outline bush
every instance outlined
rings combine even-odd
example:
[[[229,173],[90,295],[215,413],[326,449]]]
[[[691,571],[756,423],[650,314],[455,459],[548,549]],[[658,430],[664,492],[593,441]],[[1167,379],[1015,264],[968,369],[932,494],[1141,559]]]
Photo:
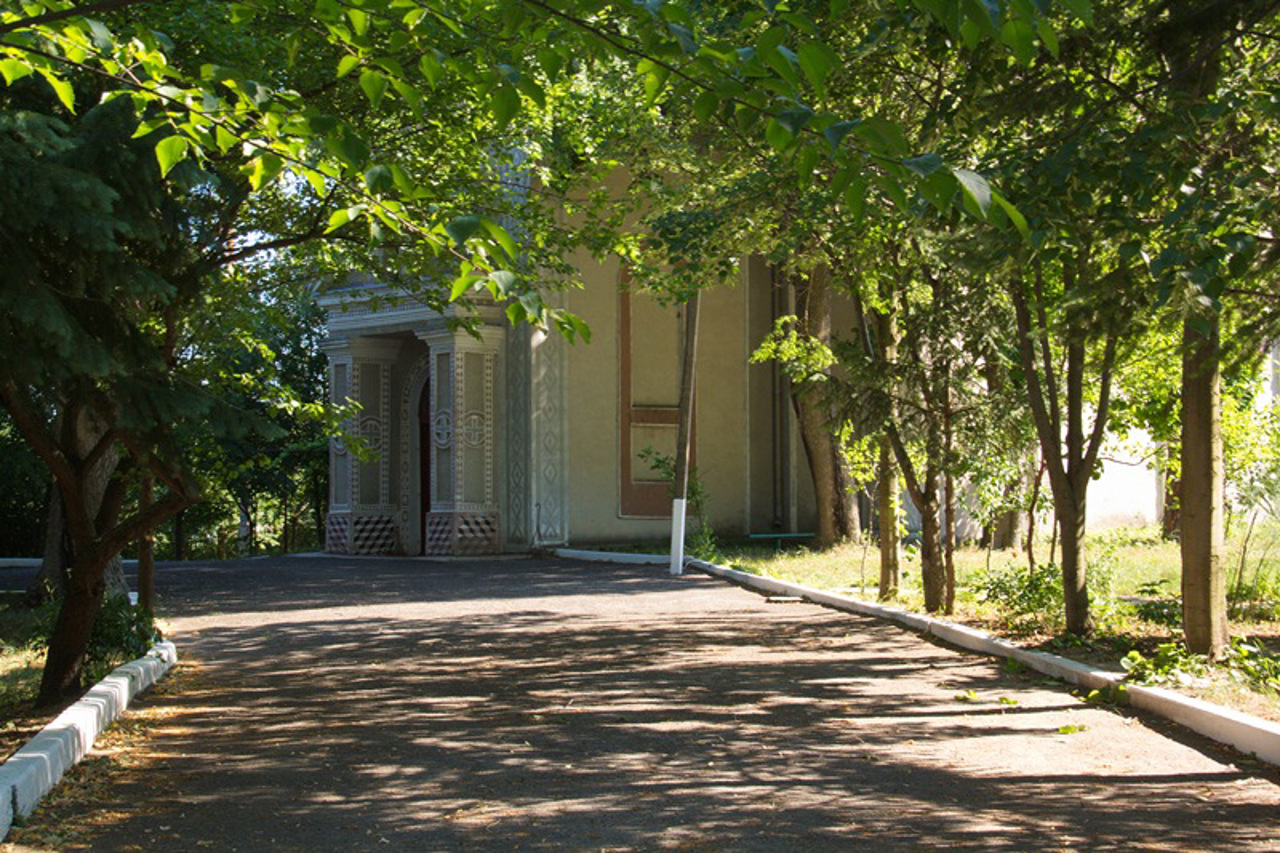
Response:
[[[992,603],[1003,612],[1015,615],[1046,614],[1059,612],[1063,606],[1062,580],[1058,566],[1052,563],[1044,563],[1032,569],[1013,566],[980,572],[975,576],[974,585],[980,599]]]
[[[94,684],[121,664],[144,656],[160,637],[152,613],[132,604],[127,595],[119,594],[106,597],[95,623],[87,650],[83,677],[87,684]],[[60,599],[50,599],[38,608],[38,628],[30,643],[33,648],[43,649],[47,648],[61,602]]]

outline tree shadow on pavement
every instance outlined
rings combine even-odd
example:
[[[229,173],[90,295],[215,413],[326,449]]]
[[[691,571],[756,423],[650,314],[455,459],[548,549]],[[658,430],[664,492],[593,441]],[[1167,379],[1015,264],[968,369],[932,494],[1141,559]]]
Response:
[[[1210,746],[1192,750],[1154,734],[1134,719],[1081,704],[1066,692],[1008,672],[986,659],[953,653],[886,624],[800,605],[777,606],[702,579],[671,579],[655,574],[499,564],[488,579],[466,565],[407,580],[403,573],[348,581],[354,591],[334,594],[339,572],[312,574],[302,610],[266,609],[271,596],[220,597],[207,605],[225,614],[203,616],[191,644],[204,666],[192,690],[141,701],[164,707],[144,765],[124,778],[107,810],[120,816],[94,843],[103,850],[139,842],[142,812],[130,805],[147,799],[148,849],[651,850],[917,849],[967,847],[994,849],[1269,849],[1275,840],[1280,788],[1225,761]],[[507,585],[497,598],[471,586]],[[388,615],[370,609],[384,595]]]

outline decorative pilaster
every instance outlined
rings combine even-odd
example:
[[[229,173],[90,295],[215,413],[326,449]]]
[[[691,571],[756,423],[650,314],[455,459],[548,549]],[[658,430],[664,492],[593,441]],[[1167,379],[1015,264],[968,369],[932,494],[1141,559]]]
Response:
[[[426,520],[425,553],[434,555],[495,553],[501,550],[499,511],[496,486],[495,385],[497,361],[503,338],[502,329],[485,326],[480,330],[478,339],[467,332],[441,330],[418,333],[431,352],[431,498]]]
[[[400,347],[401,341],[361,337],[348,340],[336,340],[326,343],[325,350],[330,359],[332,399],[335,405],[354,405],[357,411],[343,425],[343,435],[331,439],[331,504],[326,526],[326,550],[333,553],[372,554],[394,553],[398,548],[398,531],[391,502],[391,431],[392,367]],[[355,436],[373,458],[362,461],[346,445],[346,436]]]

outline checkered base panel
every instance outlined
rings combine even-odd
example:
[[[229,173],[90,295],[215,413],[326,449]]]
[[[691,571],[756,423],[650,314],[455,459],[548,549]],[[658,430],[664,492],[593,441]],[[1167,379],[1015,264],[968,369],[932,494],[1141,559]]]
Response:
[[[399,537],[398,527],[391,516],[352,516],[348,514],[330,514],[327,521],[325,550],[330,553],[369,555],[393,554],[397,552]]]
[[[439,556],[454,555],[473,555],[501,553],[497,513],[430,513],[427,518],[426,541],[424,551],[427,555]]]
[[[331,513],[327,516],[326,525],[325,550],[328,553],[344,554],[349,553],[348,549],[350,544],[351,518],[350,514],[339,514]]]

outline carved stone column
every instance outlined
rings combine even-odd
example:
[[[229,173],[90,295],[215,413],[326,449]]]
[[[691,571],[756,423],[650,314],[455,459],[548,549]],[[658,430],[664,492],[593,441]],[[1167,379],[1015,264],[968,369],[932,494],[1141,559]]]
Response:
[[[431,455],[430,509],[427,515],[424,553],[431,555],[495,554],[502,550],[496,471],[496,416],[495,382],[503,336],[502,329],[488,326],[482,327],[479,339],[464,331],[436,330],[417,333],[430,347],[431,371],[430,381]]]

